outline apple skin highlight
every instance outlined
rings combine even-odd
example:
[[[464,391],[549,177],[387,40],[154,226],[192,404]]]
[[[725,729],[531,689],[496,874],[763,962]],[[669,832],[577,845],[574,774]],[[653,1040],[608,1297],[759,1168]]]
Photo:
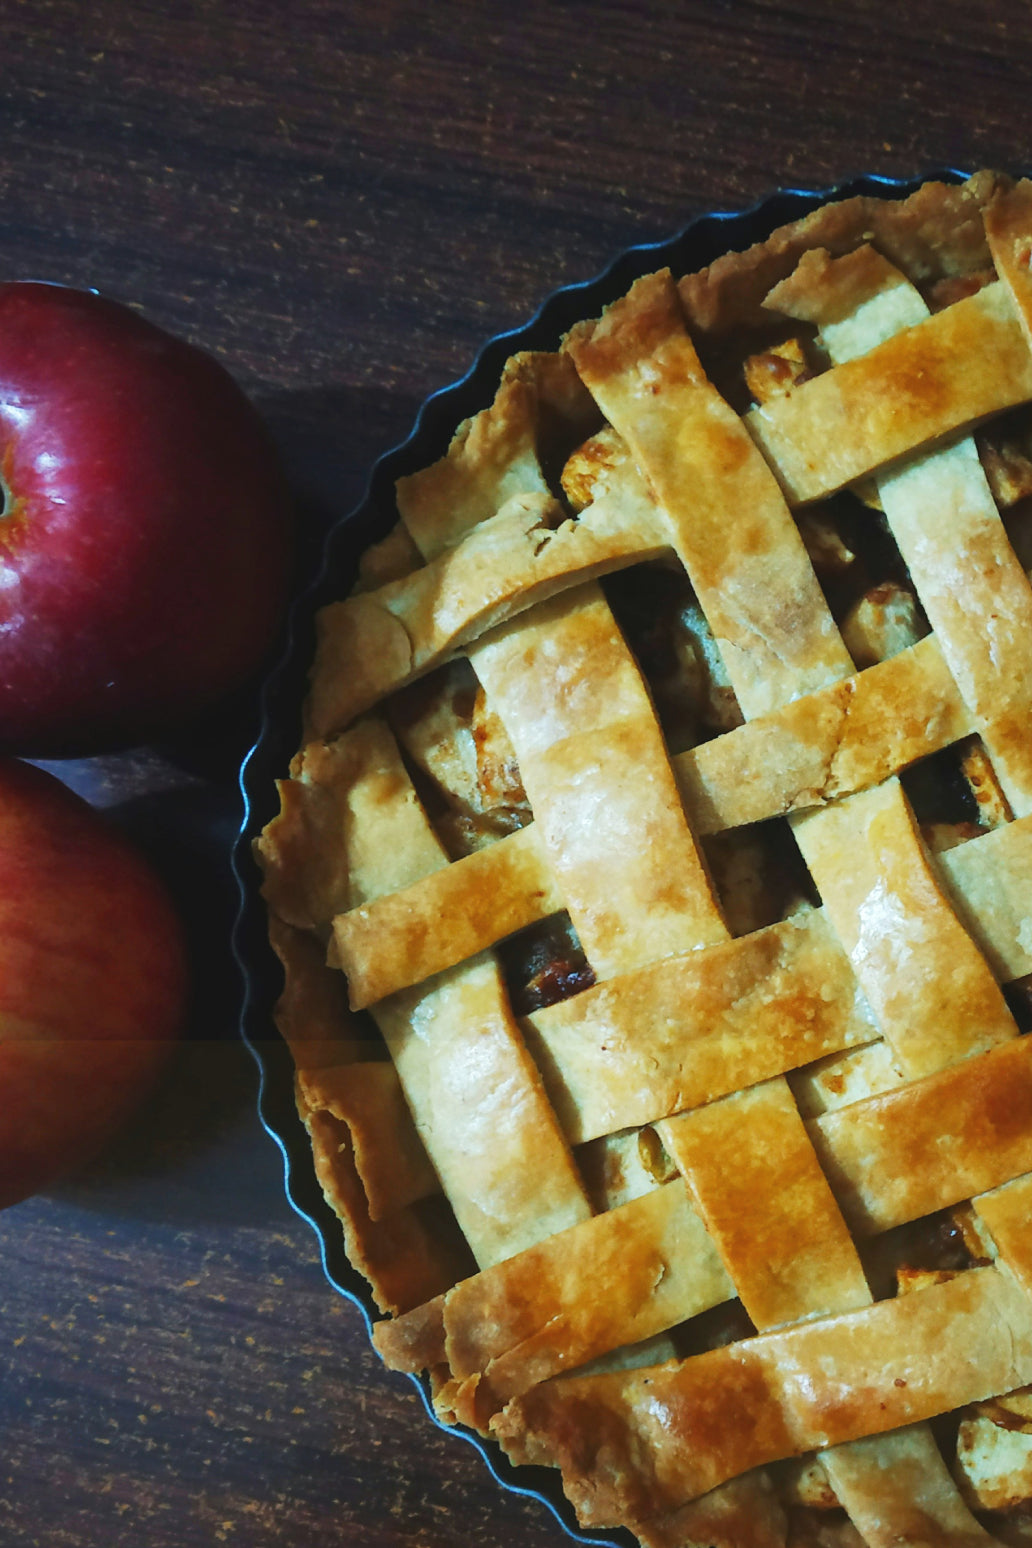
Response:
[[[247,679],[260,665],[275,637],[291,582],[292,527],[289,498],[272,443],[257,413],[226,371],[208,354],[168,334],[128,308],[93,294],[40,283],[0,284],[0,474],[5,492],[0,521],[0,750],[41,757],[98,752],[162,736],[195,719]]]
[[[0,1208],[5,1208],[82,1165],[96,1153],[155,1081],[185,1021],[191,977],[184,935],[173,904],[149,863],[97,812],[47,772],[12,759],[0,758]]]

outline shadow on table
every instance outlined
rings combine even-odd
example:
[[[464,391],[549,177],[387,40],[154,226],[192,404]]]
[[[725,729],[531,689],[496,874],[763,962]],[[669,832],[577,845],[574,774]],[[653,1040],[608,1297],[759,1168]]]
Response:
[[[183,1226],[212,1222],[240,1225],[268,1225],[271,1200],[281,1194],[282,1167],[278,1151],[261,1126],[257,1113],[257,1079],[253,1058],[241,1042],[185,1040],[176,1046],[158,1083],[96,1160],[49,1192],[56,1198],[108,1214]]]

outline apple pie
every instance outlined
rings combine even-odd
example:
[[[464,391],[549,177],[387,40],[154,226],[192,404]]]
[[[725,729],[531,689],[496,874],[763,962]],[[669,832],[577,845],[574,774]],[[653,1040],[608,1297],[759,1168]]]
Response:
[[[425,1373],[440,1417],[488,1436],[515,1462],[554,1467],[585,1531],[628,1528],[647,1548],[1032,1544],[1032,405],[1032,184],[983,171],[963,184],[927,183],[907,198],[861,196],[832,203],[695,273],[650,272],[547,350],[514,353],[481,409],[456,427],[445,455],[397,481],[395,525],[363,554],[355,585],[320,611],[301,745],[256,848],[284,983],[276,1018],[296,1060],[296,1091],[320,1182],[378,1310],[375,1344],[391,1368]]]

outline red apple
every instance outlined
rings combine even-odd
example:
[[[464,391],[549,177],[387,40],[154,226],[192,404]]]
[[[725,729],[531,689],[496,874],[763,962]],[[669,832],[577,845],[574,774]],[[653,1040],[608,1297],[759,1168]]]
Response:
[[[34,756],[93,752],[151,738],[196,716],[243,681],[258,666],[275,633],[289,582],[289,507],[276,456],[259,416],[225,370],[207,354],[167,334],[126,307],[92,294],[44,283],[0,284],[0,692],[0,748]]]
[[[188,991],[187,956],[179,920],[160,880],[140,854],[85,802],[43,770],[9,759],[0,759],[0,1209],[25,1197],[90,1158],[137,1103],[157,1074],[183,1021]]]

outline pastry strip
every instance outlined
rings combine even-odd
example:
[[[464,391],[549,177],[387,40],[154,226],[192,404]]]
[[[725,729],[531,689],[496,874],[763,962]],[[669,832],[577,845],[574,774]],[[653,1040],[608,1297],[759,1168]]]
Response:
[[[675,285],[666,270],[640,280],[597,321],[577,324],[565,341],[578,370],[610,422],[625,439],[669,521],[673,547],[684,564],[716,640],[744,714],[750,719],[852,672],[852,664],[828,610],[800,536],[775,481],[740,420],[707,379],[685,328]],[[726,543],[727,521],[733,520],[741,542]]]
[[[341,1221],[345,1247],[350,1262],[368,1281],[379,1310],[401,1315],[438,1294],[469,1269],[469,1253],[442,1199],[427,1199],[398,1210],[383,1220],[375,1221],[369,1216],[366,1196],[356,1168],[348,1127],[327,1112],[309,1110],[301,1097],[298,1108],[311,1140],[316,1176],[326,1198]]]
[[[650,961],[726,937],[726,929],[683,809],[651,702],[637,667],[598,588],[589,587],[543,604],[516,624],[502,627],[470,650],[471,661],[515,748],[523,782],[558,886],[594,973],[600,979]]]
[[[1016,811],[1023,815],[1032,810],[1032,762],[1027,733],[1032,714],[1032,587],[1007,537],[972,438],[967,437],[944,449],[913,457],[876,477],[879,499],[946,660],[964,699],[977,717],[1000,780]],[[808,256],[795,276],[772,292],[769,303],[821,325],[821,343],[835,362],[869,360],[882,341],[929,316],[921,294],[890,264],[868,248],[834,261],[817,252]],[[949,525],[944,531],[942,511],[949,510]]]
[[[491,1427],[514,1461],[557,1461],[582,1525],[605,1526],[659,1515],[762,1463],[892,1430],[1032,1381],[1032,1307],[1011,1278],[993,1267],[976,1269],[930,1288],[827,1319],[805,1323],[653,1369],[595,1377],[571,1377],[535,1388],[508,1406]],[[941,1330],[948,1324],[958,1335],[946,1347]]]
[[[1032,918],[1030,914],[1029,879],[1032,875],[1032,817],[1025,816],[935,856],[934,865],[957,912],[1002,984],[1032,973]]]
[[[766,1469],[760,1468],[727,1482],[698,1499],[662,1516],[626,1522],[644,1548],[683,1548],[703,1543],[710,1548],[785,1548],[787,1528],[785,1514],[774,1485]]]
[[[1032,586],[1011,546],[991,494],[972,438],[967,438],[946,450],[905,465],[899,472],[878,478],[879,497],[941,648],[962,695],[974,713],[997,776],[1016,814],[1032,813],[1032,754],[1029,750],[1028,728],[1032,717]],[[941,514],[945,506],[951,513],[949,544],[942,543]]]
[[[1025,1174],[973,1200],[974,1208],[993,1236],[1000,1258],[1015,1276],[1027,1294],[1032,1296],[1032,1175]]]
[[[489,407],[458,426],[444,459],[397,481],[397,503],[403,520],[424,558],[430,559],[455,543],[476,524],[495,515],[513,495],[547,494],[548,488],[540,466],[538,441],[543,416],[568,422],[576,439],[583,439],[597,422],[591,405],[575,374],[561,355],[525,351],[507,361],[495,399]]]
[[[322,609],[317,619],[318,643],[306,713],[306,735],[325,737],[346,727],[356,716],[402,685],[432,669],[491,627],[526,610],[556,590],[566,589],[635,561],[653,558],[669,548],[669,537],[641,481],[628,469],[617,490],[606,494],[575,518],[567,518],[550,493],[519,494],[427,565],[372,592],[363,592]]]
[[[1024,179],[1008,189],[999,189],[986,208],[983,217],[989,248],[998,273],[1011,295],[1017,314],[1023,325],[1029,342],[1032,347],[1032,181]]]
[[[827,808],[794,818],[793,828],[824,905],[896,1059],[908,1075],[919,1076],[1017,1035],[1017,1028],[990,967],[957,918],[940,887],[897,778]]]
[[[775,472],[792,507],[824,497],[908,454],[1032,398],[1032,360],[1024,333],[1006,289],[997,282],[891,338],[866,355],[835,367],[747,414],[743,422]]]
[[[525,1036],[565,1132],[574,1144],[697,1106],[877,1036],[877,1028],[857,989],[850,966],[822,912],[810,911],[733,941],[671,958],[608,981],[531,1014],[524,1020]]]
[[[876,1095],[815,1118],[807,1127],[848,1223],[862,1236],[877,1233],[992,1189],[1032,1168],[1032,1038],[1017,1038],[909,1085]]]
[[[482,955],[417,988],[403,991],[379,1003],[374,1014],[390,1050],[418,1130],[479,1266],[495,1263],[591,1214],[581,1182],[536,1070],[520,1038],[495,960]]]
[[[662,1142],[681,1170],[746,1310],[757,1328],[764,1330],[869,1304],[870,1293],[861,1263],[785,1081],[778,1078],[659,1123]]]
[[[907,463],[896,472],[878,477],[877,486],[887,519],[908,567],[942,652],[966,703],[984,724],[1018,711],[1028,717],[1032,703],[1032,588],[1010,544],[971,437],[967,437],[948,448]],[[943,539],[942,509],[950,511],[949,536]]]
[[[676,756],[672,765],[698,833],[706,834],[815,806],[882,781],[918,759],[953,743],[972,730],[972,717],[960,697],[934,636],[929,636],[899,654]]]
[[[819,1454],[837,1495],[868,1548],[898,1548],[901,1543],[927,1543],[938,1548],[1000,1548],[999,1542],[976,1521],[961,1496],[928,1425],[920,1424],[877,1436],[861,1438]]]
[[[416,1200],[439,1192],[439,1182],[413,1125],[393,1064],[388,1061],[354,1063],[315,1070],[298,1069],[297,1081],[300,1106],[311,1113],[326,1113],[348,1127],[356,1168],[366,1196],[370,1220],[381,1220]]]
[[[931,636],[903,653],[672,759],[674,774],[697,832],[705,834],[821,803],[878,780],[967,733],[971,723]],[[339,960],[351,976],[350,991],[356,1008],[440,970],[561,907],[561,898],[532,824],[442,871],[433,872],[400,893],[376,898],[333,921]],[[284,815],[264,839],[268,877],[265,894],[282,909],[288,905],[276,892],[270,835],[283,842],[296,795],[289,787],[283,793]],[[328,837],[320,850],[327,873],[324,888],[333,896],[332,848]],[[890,722],[880,743],[867,740],[872,726]],[[455,925],[446,933],[438,928],[445,907]],[[483,903],[489,896],[497,913],[484,913]],[[303,919],[310,920],[311,908],[300,909]]]
[[[269,938],[284,971],[284,988],[274,1008],[275,1023],[292,1055],[297,1069],[310,1071],[376,1058],[380,1050],[375,1036],[368,1036],[349,1011],[346,984],[340,973],[326,966],[325,946],[318,936],[288,925],[274,913],[269,914]]]
[[[427,1307],[375,1329],[375,1344],[389,1367],[414,1371],[446,1359],[452,1384],[447,1398],[461,1419],[481,1425],[513,1397],[557,1373],[575,1368],[606,1352],[649,1337],[730,1298],[735,1292],[702,1222],[690,1204],[684,1183],[678,1179],[556,1236],[455,1286],[439,1299],[431,1315]]]
[[[444,851],[425,818],[387,727],[372,718],[329,744],[309,743],[293,758],[290,780],[279,783],[280,812],[264,829],[257,847],[264,871],[263,895],[272,910],[288,923],[324,936],[334,915],[380,894],[395,892],[438,870],[445,861]]]
[[[407,888],[360,906],[335,918],[331,960],[347,974],[351,1008],[359,1009],[467,959],[503,937],[561,909],[563,903],[542,848],[538,825],[532,823],[493,845],[456,861]]]
[[[496,962],[478,956],[427,984],[380,1002],[375,1015],[390,1050],[417,1129],[480,1266],[516,1252],[534,1240],[589,1216],[590,1210],[573,1161],[512,1016]],[[316,786],[321,809],[328,803],[336,812],[335,837],[350,896],[357,905],[376,894],[384,882],[396,887],[449,864],[418,801],[387,726],[367,720],[330,744],[311,744],[297,764],[297,778],[302,787]],[[311,839],[314,830],[302,826],[298,846]]]

